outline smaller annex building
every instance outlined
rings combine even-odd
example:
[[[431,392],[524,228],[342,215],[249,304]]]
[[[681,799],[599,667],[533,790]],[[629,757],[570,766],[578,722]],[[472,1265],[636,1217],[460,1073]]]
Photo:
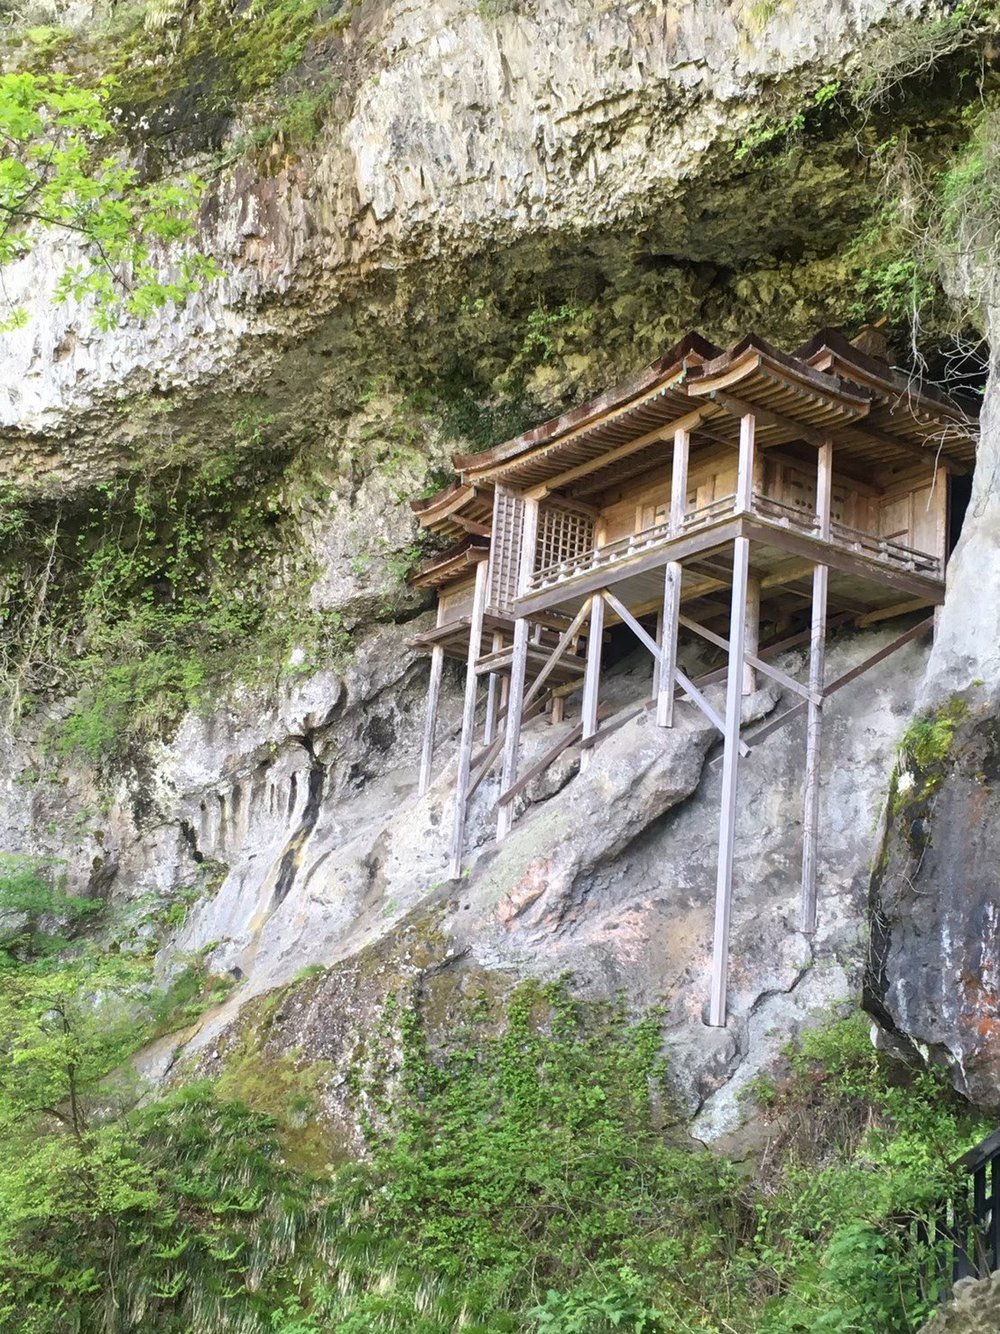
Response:
[[[493,449],[453,458],[457,479],[437,495],[411,503],[418,520],[444,547],[412,575],[414,585],[437,592],[437,625],[412,642],[431,656],[420,787],[425,792],[432,778],[439,689],[445,655],[467,663],[451,857],[451,874],[460,875],[468,800],[489,772],[499,771],[497,839],[510,831],[517,795],[570,745],[581,746],[581,768],[621,715],[604,722],[601,704],[602,650],[608,628],[624,623],[653,657],[653,697],[646,702],[660,726],[672,726],[676,700],[687,700],[716,726],[724,745],[710,1023],[725,1024],[736,789],[741,756],[792,717],[807,715],[803,826],[801,926],[815,931],[821,728],[825,699],[888,654],[933,627],[933,609],[943,601],[946,561],[955,537],[956,487],[974,465],[975,424],[960,405],[910,382],[838,332],[824,330],[791,355],[750,334],[726,352],[693,332],[632,380]],[[828,682],[823,663],[828,629],[848,621],[863,625],[923,609],[929,614],[847,676]],[[527,773],[519,770],[520,731],[525,720],[548,709],[557,722],[574,695],[581,698],[577,723]],[[740,732],[741,697],[755,689],[759,673],[777,680],[797,702],[746,739]],[[677,663],[680,636],[697,636],[726,653],[726,666],[691,681]],[[801,682],[772,664],[784,650],[809,643],[808,679]],[[719,713],[702,692],[719,678],[727,680],[725,712]],[[485,719],[477,750],[476,715],[481,683],[485,684]]]

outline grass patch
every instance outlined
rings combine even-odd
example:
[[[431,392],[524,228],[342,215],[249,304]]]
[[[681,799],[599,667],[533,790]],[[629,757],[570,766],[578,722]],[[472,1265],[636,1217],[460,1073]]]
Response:
[[[773,1139],[764,1161],[752,1169],[693,1146],[670,1109],[669,1076],[660,1054],[660,1014],[630,1019],[620,1004],[581,1003],[564,986],[521,985],[505,1002],[482,995],[449,1032],[430,1041],[422,1010],[392,999],[370,1033],[359,1068],[338,1074],[361,1112],[369,1149],[367,1162],[336,1166],[322,1139],[322,1098],[339,1072],[286,1055],[266,1060],[250,1027],[216,1086],[200,1084],[87,1129],[86,1162],[102,1154],[102,1197],[64,1193],[71,1157],[46,1183],[60,1202],[55,1212],[25,1206],[25,1186],[5,1121],[0,1196],[19,1205],[0,1227],[0,1329],[99,1331],[105,1290],[85,1278],[100,1271],[120,1295],[121,1329],[212,1330],[220,1334],[375,1334],[379,1331],[581,1334],[804,1334],[914,1334],[933,1300],[920,1287],[906,1223],[932,1212],[953,1184],[948,1165],[983,1129],[934,1073],[897,1067],[872,1049],[861,1017],[833,1022],[789,1052],[786,1075],[755,1090]],[[47,1151],[77,1154],[52,1122]],[[266,1029],[289,999],[287,990],[260,1020]]]

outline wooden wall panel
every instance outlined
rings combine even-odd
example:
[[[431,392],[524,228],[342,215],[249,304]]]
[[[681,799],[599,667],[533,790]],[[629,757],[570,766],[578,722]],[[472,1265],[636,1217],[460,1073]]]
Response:
[[[475,583],[475,576],[459,584],[450,586],[439,593],[437,625],[442,626],[463,616],[471,615],[473,607]]]

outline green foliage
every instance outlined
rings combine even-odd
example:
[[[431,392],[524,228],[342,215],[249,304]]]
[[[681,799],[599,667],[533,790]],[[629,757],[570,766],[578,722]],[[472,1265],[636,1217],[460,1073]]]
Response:
[[[350,646],[338,618],[309,612],[307,595],[314,565],[299,546],[293,511],[301,485],[297,461],[274,445],[268,414],[251,409],[237,416],[230,445],[193,461],[185,450],[180,462],[100,484],[71,514],[44,504],[30,508],[11,500],[0,512],[17,538],[0,555],[0,655],[9,715],[29,706],[31,699],[56,686],[77,691],[76,707],[53,731],[55,753],[101,763],[169,727],[185,709],[202,705],[222,671],[252,681],[291,667],[290,651],[297,647],[297,668],[305,671],[320,652],[342,657]],[[280,594],[275,590],[275,567],[283,569]]]
[[[65,948],[67,933],[72,933],[100,911],[101,905],[96,901],[68,893],[57,884],[57,866],[51,860],[3,853],[0,857],[0,967],[18,961],[32,960]]]
[[[969,714],[968,704],[958,695],[935,712],[919,716],[911,723],[903,737],[900,748],[904,755],[920,769],[928,769],[943,762],[949,754],[957,727]]]
[[[53,888],[52,868],[23,858],[7,860],[0,878],[0,917],[5,933],[0,955],[0,1328],[39,1334],[75,1330],[212,1328],[221,1301],[254,1309],[258,1237],[272,1258],[293,1245],[302,1197],[285,1189],[270,1121],[216,1103],[205,1090],[193,1089],[144,1110],[130,1057],[146,1040],[177,1025],[215,998],[215,985],[192,965],[164,992],[153,981],[154,938],[125,924],[121,931],[105,921],[98,936],[67,938],[62,923],[77,926],[101,906]]]
[[[889,810],[899,826],[912,852],[919,853],[930,841],[936,796],[951,765],[956,730],[969,713],[968,705],[961,696],[955,696],[935,712],[920,715],[911,722],[900,744],[899,759],[890,781]],[[888,857],[888,843],[883,854]]]
[[[120,1069],[131,1047],[156,1026],[136,956],[80,950],[68,964],[19,967],[0,1009],[0,1114],[0,1328],[39,1334],[157,1329],[169,1334],[376,1334],[380,1331],[569,1334],[860,1334],[914,1334],[933,1295],[921,1293],[907,1224],[931,1211],[952,1185],[947,1164],[982,1131],[933,1073],[895,1070],[872,1048],[860,1017],[808,1034],[789,1056],[788,1078],[757,1090],[774,1129],[766,1169],[752,1175],[671,1135],[658,1014],[631,1023],[620,1006],[575,1002],[564,986],[522,985],[504,1005],[483,997],[469,1006],[442,1050],[430,1047],[422,1014],[392,998],[348,1079],[368,1134],[369,1161],[326,1172],[317,1098],[334,1072],[287,1057],[264,1059],[251,1024],[218,1086],[199,1084],[141,1108]],[[308,978],[255,1017],[263,1029]],[[72,1086],[82,1111],[79,1135],[72,1128]],[[71,1014],[72,1044],[61,1031],[62,1012]],[[117,1324],[106,1324],[110,1292]]]
[[[861,1015],[807,1036],[791,1060],[792,1075],[785,1085],[771,1090],[772,1107],[789,1121],[800,1148],[787,1152],[782,1191],[760,1211],[772,1244],[766,1253],[779,1294],[765,1306],[760,1326],[761,1334],[846,1334],[869,1329],[885,1334],[910,1334],[922,1325],[939,1294],[922,1288],[918,1278],[921,1255],[912,1238],[912,1223],[931,1218],[956,1187],[951,1162],[986,1131],[951,1093],[943,1074],[933,1070],[897,1071],[871,1047]],[[807,1139],[824,1146],[820,1162],[806,1147]]]
[[[465,383],[455,376],[439,387],[441,397],[437,416],[443,436],[447,439],[468,441],[473,449],[483,449],[516,436],[537,420],[537,409],[516,397],[505,397],[499,400],[484,401]],[[436,480],[443,485],[449,480],[448,474]]]
[[[482,18],[491,22],[495,22],[504,17],[520,12],[523,6],[523,0],[476,0],[477,11]]]
[[[281,1146],[270,1118],[218,1099],[208,1085],[194,1085],[88,1133],[81,1147],[65,1137],[46,1141],[44,1159],[15,1174],[20,1195],[18,1214],[5,1216],[0,1245],[5,1262],[0,1288],[0,1327],[30,1334],[61,1334],[65,1331],[154,1330],[167,1334],[263,1333],[286,1291],[293,1290],[304,1261],[297,1248],[322,1211],[315,1189],[283,1163]]]
[[[255,0],[253,4],[237,5],[228,0],[182,0],[165,4],[146,26],[134,26],[110,54],[120,123],[127,135],[145,139],[150,130],[173,134],[204,149],[220,149],[239,114],[248,128],[224,151],[226,160],[248,150],[262,148],[276,138],[312,140],[337,85],[330,77],[315,78],[315,70],[299,73],[308,51],[343,26],[342,6],[318,0]],[[166,51],[163,30],[172,35]],[[348,20],[353,6],[344,7]]]
[[[171,302],[182,301],[216,272],[213,264],[190,247],[202,182],[195,176],[146,182],[113,151],[109,80],[89,87],[76,78],[20,72],[0,74],[0,132],[5,146],[0,161],[0,266],[28,254],[37,227],[65,230],[79,239],[84,257],[61,273],[55,291],[56,300],[93,298],[100,325],[112,325],[122,309],[141,319]],[[26,317],[22,309],[11,309],[0,328],[21,325]]]
[[[808,128],[815,128],[819,118],[817,113],[835,105],[843,87],[839,81],[822,84],[802,106],[784,117],[765,117],[758,119],[737,145],[735,155],[737,161],[744,161],[757,155],[766,149],[771,149],[778,146],[785,147],[790,140],[801,134]],[[778,10],[775,4],[770,14]]]
[[[764,30],[774,17],[779,13],[786,3],[786,0],[754,0],[747,9],[747,17],[751,26],[758,31]]]
[[[403,1099],[386,1103],[370,1129],[383,1233],[411,1246],[436,1273],[473,1288],[466,1296],[478,1306],[496,1310],[514,1292],[567,1284],[628,1258],[637,1218],[664,1218],[662,1202],[689,1167],[689,1155],[660,1146],[650,1116],[651,1079],[662,1087],[658,1024],[654,1016],[630,1027],[617,1007],[583,1009],[561,989],[524,985],[511,998],[500,1034],[482,1038],[476,1046],[431,1058],[418,1013],[401,1013]],[[704,1206],[709,1204],[711,1183],[707,1179]]]

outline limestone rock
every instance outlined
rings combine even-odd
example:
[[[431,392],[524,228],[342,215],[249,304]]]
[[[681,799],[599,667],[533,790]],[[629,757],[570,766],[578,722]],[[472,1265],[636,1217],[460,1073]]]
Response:
[[[760,114],[755,99],[770,87],[805,97],[856,59],[870,33],[936,8],[915,0],[809,0],[759,26],[748,6],[713,0],[648,7],[545,0],[493,19],[465,0],[366,6],[328,58],[339,87],[317,147],[262,174],[243,161],[220,175],[203,210],[199,245],[217,261],[223,275],[183,307],[99,331],[88,307],[49,299],[58,274],[78,259],[71,238],[47,233],[23,261],[5,266],[5,295],[30,316],[24,328],[4,336],[5,373],[0,391],[0,478],[58,493],[104,479],[136,458],[157,421],[199,439],[230,417],[241,396],[263,394],[293,421],[289,428],[313,436],[358,399],[358,377],[384,375],[393,363],[439,366],[481,348],[495,375],[517,350],[524,319],[550,287],[558,305],[571,289],[610,290],[609,335],[629,362],[616,365],[614,346],[589,358],[583,375],[597,383],[634,364],[637,317],[647,322],[648,360],[705,311],[716,334],[742,334],[748,309],[767,311],[772,336],[781,318],[793,335],[832,318],[832,255],[855,214],[854,150],[831,149],[785,173],[761,172],[751,187],[733,151]],[[512,294],[522,313],[492,350],[480,334]],[[571,361],[557,375],[562,397],[580,390]],[[553,284],[551,275],[570,268],[579,279]]]
[[[985,1108],[1000,1109],[1000,888],[997,869],[1000,864],[1000,737],[997,730],[1000,695],[1000,390],[995,352],[981,418],[982,430],[971,501],[957,548],[949,566],[947,593],[918,701],[918,725],[944,727],[925,768],[915,761],[899,772],[884,847],[872,881],[872,965],[866,1001],[874,1016],[900,1038],[949,1068],[957,1088]],[[993,335],[1000,333],[994,309]]]
[[[920,1334],[991,1334],[1000,1327],[1000,1275],[994,1275],[986,1280],[963,1279],[956,1284],[953,1296],[922,1330]]]
[[[678,1095],[702,1139],[732,1134],[746,1114],[739,1090],[776,1063],[789,1036],[854,995],[858,980],[869,857],[875,840],[875,815],[908,710],[906,695],[922,664],[922,651],[913,645],[834,698],[828,728],[820,880],[820,929],[811,940],[798,931],[799,823],[804,737],[801,721],[775,734],[744,761],[739,806],[729,1025],[722,1031],[705,1025],[714,908],[719,769],[705,760],[716,749],[715,735],[690,704],[682,704],[673,731],[658,730],[648,710],[631,719],[599,745],[587,770],[529,804],[502,845],[492,844],[496,782],[483,783],[471,804],[467,842],[467,874],[453,883],[446,878],[460,694],[457,680],[445,693],[440,756],[430,792],[415,798],[419,714],[398,735],[395,752],[375,761],[362,781],[345,764],[364,725],[349,703],[312,738],[322,772],[322,801],[309,813],[310,756],[299,741],[281,747],[265,782],[250,781],[237,801],[227,795],[222,822],[206,797],[221,780],[189,760],[200,750],[191,731],[182,747],[195,788],[175,796],[173,809],[191,812],[198,847],[230,867],[214,898],[195,904],[175,945],[178,956],[212,945],[211,965],[244,980],[186,1044],[200,1062],[244,1024],[239,1011],[265,990],[288,985],[305,966],[319,966],[330,982],[308,981],[309,1022],[300,1007],[269,1031],[268,1042],[337,1061],[354,1040],[342,1025],[351,979],[375,951],[391,979],[429,931],[457,986],[530,976],[549,981],[569,971],[581,993],[603,998],[622,990],[633,1008],[666,1003],[665,1038]],[[369,711],[388,707],[390,694],[417,701],[420,676],[379,674],[373,663]],[[830,672],[837,675],[892,636],[881,631],[832,642]],[[649,697],[649,674],[625,665],[609,684],[609,698],[633,692],[633,705]],[[525,767],[552,744],[553,727],[540,718],[525,728]],[[251,772],[261,733],[242,731],[246,757],[228,766],[232,774]],[[752,700],[754,717],[780,706],[771,690]],[[374,1007],[386,992],[365,982],[365,1006]],[[340,1093],[329,1094],[330,1116],[346,1117]],[[781,661],[788,671],[802,670],[801,654]],[[179,755],[170,770],[180,787]]]
[[[891,1029],[950,1068],[957,1088],[984,1108],[1000,1109],[1000,947],[997,869],[1000,859],[1000,733],[995,715],[990,711],[961,719],[944,737],[941,754],[923,766],[913,763],[899,772],[886,844],[872,881],[873,953],[868,989],[868,1008]]]

